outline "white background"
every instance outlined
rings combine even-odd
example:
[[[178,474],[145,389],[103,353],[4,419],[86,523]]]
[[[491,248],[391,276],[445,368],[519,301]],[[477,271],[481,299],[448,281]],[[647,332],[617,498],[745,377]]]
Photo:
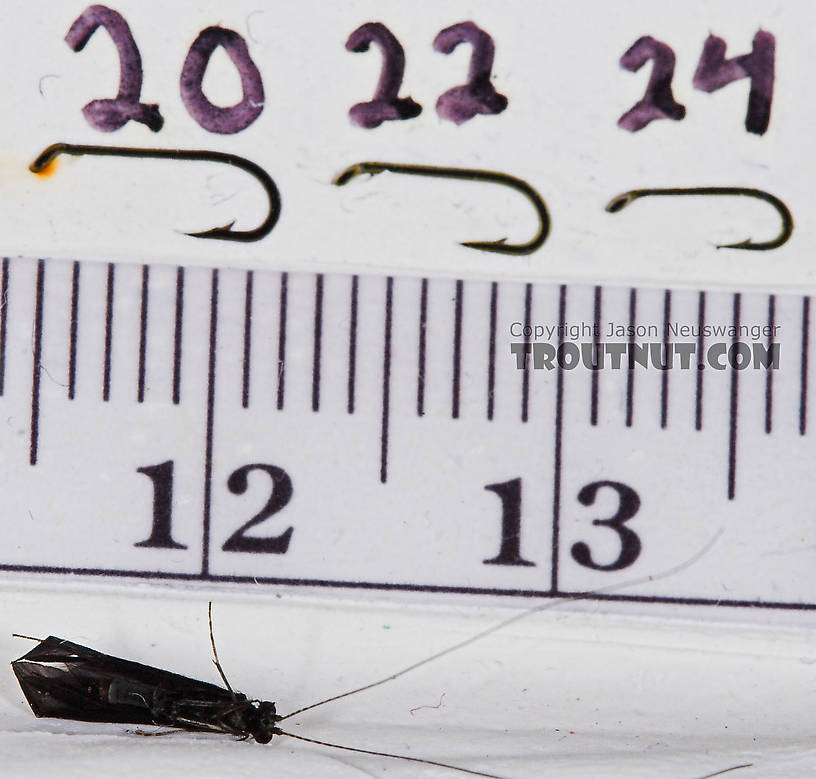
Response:
[[[813,11],[807,2],[580,2],[569,3],[280,3],[119,3],[140,48],[145,76],[142,101],[159,103],[167,123],[158,136],[133,123],[107,138],[87,125],[79,109],[90,99],[113,96],[119,78],[114,49],[102,31],[77,55],[61,40],[82,4],[7,3],[0,56],[4,74],[0,227],[6,254],[292,269],[339,269],[589,281],[800,290],[813,287],[814,223],[809,218],[814,105],[808,69]],[[539,615],[389,686],[302,718],[304,735],[438,759],[515,777],[694,777],[751,761],[737,776],[810,776],[816,759],[811,749],[813,630],[790,620],[739,612],[720,626],[696,620],[702,613],[649,610],[642,619],[607,614]],[[469,601],[377,600],[366,604],[281,590],[279,598],[218,591],[216,621],[222,659],[237,689],[278,700],[282,711],[379,677],[482,629],[508,613],[506,604],[484,614]],[[6,776],[211,776],[443,776],[445,772],[278,741],[267,748],[190,734],[145,740],[123,733],[123,728],[33,719],[10,672],[0,677],[0,754]],[[7,634],[59,635],[114,654],[213,681],[205,627],[206,594],[52,581],[35,586],[17,579],[0,589],[0,656],[13,660],[29,646]],[[264,79],[267,104],[257,123],[237,137],[210,136],[188,116],[178,96],[178,78],[187,49],[200,28],[218,23],[244,34]],[[65,160],[52,178],[37,180],[26,167],[41,149],[55,141],[215,149],[247,155],[272,173],[284,197],[281,222],[264,242],[245,246],[193,240],[176,232],[219,225],[238,217],[237,227],[251,227],[262,217],[263,199],[246,175],[205,166],[84,159]],[[528,179],[548,201],[553,232],[542,250],[527,258],[494,257],[458,247],[457,240],[524,239],[535,228],[524,200],[499,188],[382,176],[335,191],[330,180],[347,165],[365,159],[496,168]],[[707,96],[690,83],[705,37],[712,31],[729,41],[729,56],[745,53],[760,26],[777,36],[777,79],[771,127],[761,139],[744,131],[747,80]],[[477,118],[460,128],[439,120],[432,107],[440,92],[463,81],[469,53],[465,47],[446,58],[430,46],[440,28],[472,18],[497,41],[494,85],[511,100],[503,116]],[[370,19],[384,21],[402,42],[408,59],[403,90],[425,107],[420,118],[365,131],[348,124],[347,108],[371,95],[380,68],[378,53],[350,54],[342,46],[352,29]],[[775,235],[776,215],[761,203],[734,201],[642,201],[616,216],[602,211],[609,198],[632,187],[705,185],[758,186],[782,197],[793,211],[797,229],[788,245],[769,254],[715,250],[714,244]],[[683,122],[658,121],[636,135],[618,129],[616,118],[641,97],[649,66],[636,75],[618,69],[619,56],[644,33],[670,43],[678,58],[673,93],[689,112]],[[237,99],[237,80],[224,57],[214,56],[206,87],[213,100],[227,104]]]
[[[593,0],[534,7],[524,3],[294,3],[265,7],[243,1],[228,3],[119,3],[141,51],[144,76],[142,102],[159,104],[166,121],[157,135],[133,122],[109,135],[89,127],[80,110],[88,100],[116,95],[119,65],[110,38],[98,31],[80,54],[69,49],[62,37],[84,6],[38,2],[16,4],[0,59],[5,73],[2,176],[3,213],[0,222],[6,244],[20,254],[111,259],[147,258],[260,267],[362,269],[530,278],[680,282],[780,288],[813,281],[808,255],[816,240],[807,216],[815,111],[807,70],[811,12],[806,2],[691,2],[678,6],[636,0],[614,5]],[[214,23],[243,34],[265,82],[266,104],[258,120],[238,136],[215,136],[198,127],[179,98],[179,77],[186,53],[199,30]],[[26,167],[43,148],[54,141],[213,149],[243,154],[266,168],[281,189],[284,210],[275,231],[259,245],[193,241],[180,233],[238,220],[236,227],[250,228],[260,221],[266,201],[247,175],[207,164],[94,159],[65,160],[56,175],[40,181]],[[518,194],[500,187],[383,175],[369,181],[362,176],[338,191],[330,181],[349,165],[364,159],[498,169],[527,179],[546,199],[552,218],[552,234],[543,248],[529,257],[510,258],[466,250],[457,241],[530,237],[536,227],[531,208]],[[709,95],[691,87],[704,39],[713,31],[727,40],[729,57],[747,53],[758,28],[773,32],[777,40],[776,79],[770,129],[761,137],[744,131],[748,81],[744,79]],[[433,105],[443,91],[464,81],[470,54],[465,44],[448,56],[433,51],[432,40],[441,29],[469,18],[491,33],[496,44],[493,82],[510,104],[500,116],[479,116],[459,127],[438,118]],[[365,21],[383,21],[402,43],[407,58],[402,96],[410,95],[424,106],[420,117],[364,131],[347,120],[349,106],[371,98],[382,64],[377,50],[352,55],[343,48],[348,34]],[[640,36],[649,34],[667,43],[676,53],[674,97],[688,109],[684,121],[657,121],[634,135],[617,127],[617,118],[642,97],[651,65],[634,74],[619,68],[618,59]],[[642,201],[613,216],[603,210],[612,197],[633,187],[754,186],[781,196],[793,211],[797,229],[788,245],[771,253],[716,250],[715,244],[776,236],[778,217],[768,205],[738,198]],[[223,51],[214,53],[204,89],[216,103],[229,104],[240,99],[239,79]]]

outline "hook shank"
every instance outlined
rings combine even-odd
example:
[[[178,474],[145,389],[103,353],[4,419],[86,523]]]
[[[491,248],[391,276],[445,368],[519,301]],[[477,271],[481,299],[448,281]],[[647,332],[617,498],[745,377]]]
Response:
[[[512,188],[524,195],[531,203],[535,209],[539,219],[539,231],[529,242],[518,244],[510,244],[504,239],[493,241],[473,241],[461,242],[463,246],[484,251],[515,255],[523,255],[530,254],[542,246],[548,235],[550,227],[550,219],[545,203],[537,191],[525,181],[505,173],[476,169],[403,164],[367,161],[351,165],[335,178],[333,183],[338,186],[342,186],[361,174],[375,175],[384,171],[400,174],[483,182],[497,184]]]
[[[770,250],[780,247],[791,237],[794,225],[792,214],[784,202],[767,191],[744,187],[696,187],[692,188],[655,188],[630,190],[615,197],[607,205],[605,211],[612,213],[619,212],[639,198],[651,196],[684,196],[691,195],[714,196],[740,196],[756,198],[770,204],[778,213],[782,221],[780,233],[772,241],[756,242],[749,238],[735,244],[719,245],[715,248],[727,248],[758,251]]]
[[[273,180],[265,170],[255,163],[245,158],[231,154],[208,150],[165,149],[87,145],[63,143],[55,143],[43,150],[28,168],[35,173],[41,173],[51,165],[60,154],[79,156],[89,155],[134,158],[168,159],[212,162],[231,165],[247,172],[260,183],[267,195],[269,203],[268,213],[262,224],[252,230],[232,230],[233,221],[226,225],[198,232],[184,233],[190,236],[200,238],[246,242],[256,241],[264,237],[273,229],[279,218],[281,209],[281,201],[279,192]]]

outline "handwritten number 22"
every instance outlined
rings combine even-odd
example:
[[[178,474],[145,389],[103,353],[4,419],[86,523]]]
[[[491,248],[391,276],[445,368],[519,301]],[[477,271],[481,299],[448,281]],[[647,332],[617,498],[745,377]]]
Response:
[[[448,90],[437,100],[436,109],[440,118],[452,121],[458,125],[464,123],[478,114],[489,115],[501,113],[508,105],[507,98],[496,91],[490,81],[495,47],[491,36],[471,21],[466,21],[451,26],[441,31],[434,41],[434,50],[449,55],[460,43],[470,43],[472,50],[467,82]],[[378,46],[383,58],[380,75],[374,96],[371,100],[355,104],[349,111],[350,122],[367,129],[374,129],[386,121],[410,119],[419,115],[423,107],[410,97],[399,98],[398,94],[402,84],[405,66],[405,53],[398,40],[385,25],[378,22],[368,22],[356,29],[346,41],[346,50],[353,52],[367,52],[372,42]]]

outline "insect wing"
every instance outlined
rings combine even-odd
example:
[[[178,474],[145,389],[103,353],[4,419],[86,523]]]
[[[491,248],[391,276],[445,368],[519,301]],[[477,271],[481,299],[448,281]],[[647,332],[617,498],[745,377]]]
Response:
[[[198,710],[228,706],[234,701],[230,692],[218,686],[152,667],[108,655],[56,637],[51,636],[41,642],[26,654],[12,663],[12,668],[35,716],[98,722],[114,722],[138,724],[161,724],[192,729],[210,730],[206,722],[177,724],[170,711],[191,706]],[[155,703],[163,699],[174,704],[164,706]]]

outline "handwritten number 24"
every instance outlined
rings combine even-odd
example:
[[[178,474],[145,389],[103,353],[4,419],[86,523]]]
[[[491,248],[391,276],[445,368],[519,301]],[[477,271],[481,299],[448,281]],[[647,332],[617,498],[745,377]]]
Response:
[[[770,33],[760,29],[754,36],[751,53],[726,59],[727,44],[723,39],[711,34],[705,42],[693,80],[694,88],[709,93],[714,92],[737,80],[746,79],[750,81],[748,104],[745,120],[746,131],[762,136],[769,126],[775,76],[775,37]],[[686,108],[675,100],[672,91],[676,55],[667,44],[650,36],[644,36],[637,40],[621,58],[620,67],[635,73],[648,61],[652,60],[652,71],[643,97],[618,119],[619,126],[631,132],[639,131],[656,119],[682,120],[686,114]]]

